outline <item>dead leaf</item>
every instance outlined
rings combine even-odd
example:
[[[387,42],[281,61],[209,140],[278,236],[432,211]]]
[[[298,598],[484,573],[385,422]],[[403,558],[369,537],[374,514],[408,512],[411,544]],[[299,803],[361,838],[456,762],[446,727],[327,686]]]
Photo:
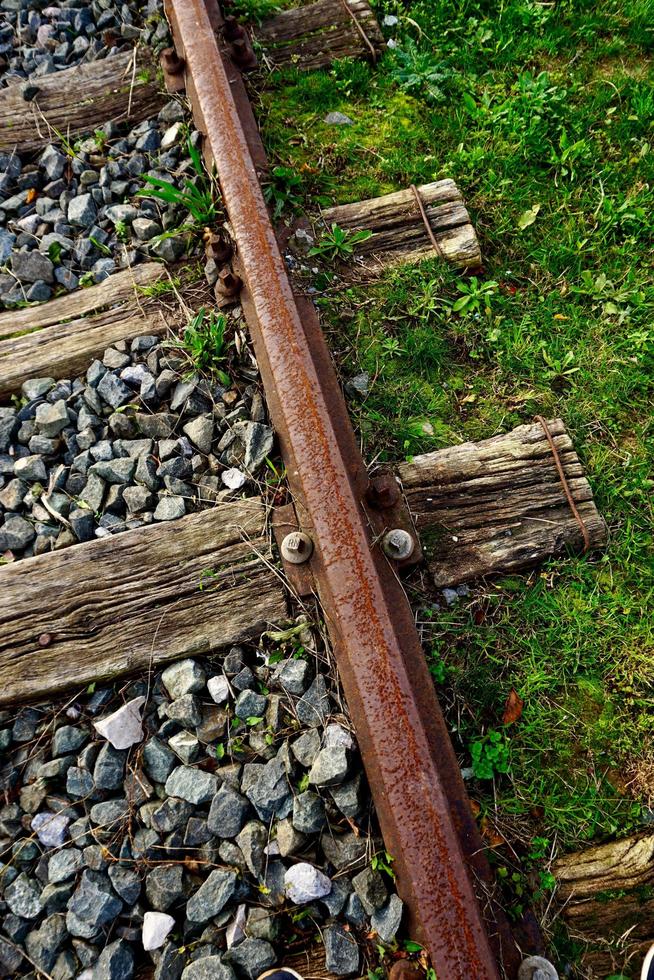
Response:
[[[481,810],[481,806],[479,802],[473,799],[470,799],[470,808],[472,813],[475,818],[480,814]]]
[[[31,188],[27,190],[26,200],[26,204],[31,204],[37,198],[38,194],[37,190],[35,188]]]
[[[502,725],[509,725],[519,720],[522,714],[524,703],[513,687],[506,700],[502,721]]]
[[[480,828],[483,838],[491,848],[499,847],[505,844],[506,840],[502,835],[487,817],[483,817],[480,824]]]

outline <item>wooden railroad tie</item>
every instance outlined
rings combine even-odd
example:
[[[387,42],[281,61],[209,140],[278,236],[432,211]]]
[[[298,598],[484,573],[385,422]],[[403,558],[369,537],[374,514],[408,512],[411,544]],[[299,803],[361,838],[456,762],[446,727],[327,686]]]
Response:
[[[24,79],[16,79],[0,91],[0,151],[24,153],[39,150],[59,132],[67,138],[95,131],[101,123],[129,120],[132,126],[149,117],[157,114],[168,98],[161,90],[156,75],[156,66],[146,54],[134,61],[134,52],[127,51],[85,64],[81,64],[34,80],[35,94],[26,99]]]
[[[120,340],[130,339],[139,334],[161,335],[176,324],[176,316],[164,318],[160,305],[139,292],[139,287],[146,287],[166,277],[165,267],[157,263],[146,263],[108,277],[100,284],[57,298],[46,303],[0,314],[0,399],[5,399],[19,391],[22,383],[30,377],[49,376],[58,379],[84,372],[94,358],[101,357],[105,349]]]
[[[611,974],[631,973],[632,962],[639,964],[643,956],[654,942],[654,833],[645,833],[588,848],[583,851],[566,855],[555,862],[552,869],[558,885],[556,900],[573,939],[585,945],[582,962],[588,976],[599,979]]]
[[[549,557],[585,549],[581,530],[567,501],[542,424],[522,425],[506,434],[429,453],[396,467],[436,587],[444,588],[492,574],[502,574],[532,567]],[[548,423],[574,500],[588,532],[591,549],[601,548],[607,541],[606,525],[597,510],[590,487],[561,419]]]
[[[3,598],[0,614],[0,705],[85,686],[90,682],[148,668],[177,658],[207,654],[212,650],[258,636],[268,625],[287,620],[286,600],[280,578],[269,562],[269,539],[266,533],[266,508],[260,498],[247,498],[165,524],[152,525],[20,561],[0,567],[0,588]]]
[[[369,230],[373,233],[371,237],[357,244],[356,251],[366,263],[383,267],[435,257],[440,257],[457,268],[476,269],[482,262],[479,242],[461,193],[452,179],[444,179],[415,188],[428,223],[427,228],[414,190],[409,188],[372,199],[325,209],[322,213],[320,224],[327,230],[333,223],[349,231]]]
[[[316,2],[281,12],[252,30],[254,37],[264,50],[266,61],[275,66],[292,64],[303,70],[312,70],[330,65],[334,60],[350,57],[362,57],[375,59],[383,47],[384,40],[368,0],[316,0]]]

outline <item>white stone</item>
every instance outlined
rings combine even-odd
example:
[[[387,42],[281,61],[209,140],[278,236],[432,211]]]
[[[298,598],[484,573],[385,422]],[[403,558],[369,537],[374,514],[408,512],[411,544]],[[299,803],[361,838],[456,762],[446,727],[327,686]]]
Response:
[[[187,659],[182,661],[177,661],[164,670],[162,674],[162,680],[171,698],[175,700],[184,695],[201,691],[205,685],[205,674],[202,668],[192,659]]]
[[[228,489],[236,490],[242,487],[246,481],[246,476],[238,468],[231,468],[221,473],[221,480]]]
[[[168,914],[156,911],[146,911],[144,915],[142,934],[142,941],[144,950],[148,951],[160,948],[175,925],[175,919]]]
[[[106,739],[115,749],[120,750],[126,749],[143,740],[144,736],[140,711],[146,699],[143,695],[132,700],[104,719],[94,722],[94,726],[100,735]]]
[[[339,725],[335,723],[329,723],[324,731],[323,744],[325,748],[332,748],[341,747],[348,750],[354,750],[355,744],[353,739],[349,732]]]
[[[207,687],[213,701],[217,704],[221,704],[227,701],[230,695],[231,691],[229,683],[227,679],[224,675],[218,675],[209,679],[207,683]]]
[[[31,823],[31,829],[35,831],[41,843],[47,847],[59,847],[63,845],[66,838],[68,826],[72,819],[64,814],[56,814],[49,812],[41,812],[34,817]]]
[[[166,130],[161,142],[161,149],[165,150],[168,149],[176,143],[180,135],[182,128],[182,122],[175,122],[170,128]]]
[[[328,895],[332,889],[332,882],[326,875],[309,863],[301,862],[287,870],[284,877],[285,890],[289,899],[296,904],[305,904]]]
[[[237,909],[234,917],[227,926],[225,934],[227,948],[230,949],[242,941],[245,937],[246,913],[246,904],[240,904]]]

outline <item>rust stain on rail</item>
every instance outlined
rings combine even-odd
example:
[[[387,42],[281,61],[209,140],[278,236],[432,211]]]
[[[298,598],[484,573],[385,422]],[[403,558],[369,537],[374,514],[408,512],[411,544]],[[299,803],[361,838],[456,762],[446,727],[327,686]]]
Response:
[[[390,576],[382,583],[377,557],[372,555],[365,516],[357,490],[357,476],[365,471],[362,460],[345,460],[266,208],[204,0],[166,0],[167,11],[187,67],[187,88],[208,139],[238,249],[238,257],[247,289],[244,305],[256,315],[249,319],[258,358],[267,386],[292,485],[307,513],[316,545],[314,564],[321,599],[334,640],[342,680],[351,708],[385,840],[397,859],[399,885],[439,976],[447,980],[497,980],[499,973],[465,863],[451,811],[466,797],[426,669],[421,661],[417,633],[407,626],[406,598]],[[435,757],[441,753],[449,785],[443,783]],[[428,733],[438,729],[439,745],[430,746]],[[433,711],[440,725],[425,721],[424,712]],[[398,610],[403,626],[396,628]]]

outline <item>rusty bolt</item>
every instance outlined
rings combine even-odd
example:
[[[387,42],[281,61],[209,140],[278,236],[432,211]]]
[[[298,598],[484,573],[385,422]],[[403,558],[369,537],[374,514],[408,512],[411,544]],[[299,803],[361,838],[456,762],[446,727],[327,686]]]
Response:
[[[242,287],[242,280],[227,267],[224,267],[219,274],[216,286],[217,291],[224,297],[231,297],[237,295],[240,291]]]
[[[389,531],[385,534],[382,542],[383,550],[388,557],[400,562],[410,557],[414,549],[414,542],[412,536],[406,531],[400,528],[396,528]]]
[[[205,248],[205,253],[206,257],[212,259],[219,264],[225,264],[230,258],[233,253],[233,248],[230,242],[220,236],[212,235],[210,239],[206,241]]]
[[[52,634],[48,633],[42,633],[38,638],[38,644],[42,647],[46,647],[50,645],[53,639]]]
[[[179,57],[174,47],[165,48],[161,53],[161,61],[164,71],[172,75],[179,74],[183,70],[184,64],[184,60]]]
[[[257,67],[257,59],[247,37],[235,39],[229,46],[229,55],[233,62],[243,71]]]
[[[229,42],[244,37],[246,33],[243,27],[238,23],[237,18],[232,15],[227,15],[224,20],[224,36]]]
[[[397,483],[393,477],[389,475],[379,475],[372,478],[366,491],[366,498],[369,504],[374,507],[380,509],[386,509],[395,505],[400,497],[400,492]]]
[[[281,546],[281,554],[283,559],[292,564],[301,564],[307,562],[313,552],[313,541],[307,534],[301,531],[293,531],[286,535],[282,541]]]

